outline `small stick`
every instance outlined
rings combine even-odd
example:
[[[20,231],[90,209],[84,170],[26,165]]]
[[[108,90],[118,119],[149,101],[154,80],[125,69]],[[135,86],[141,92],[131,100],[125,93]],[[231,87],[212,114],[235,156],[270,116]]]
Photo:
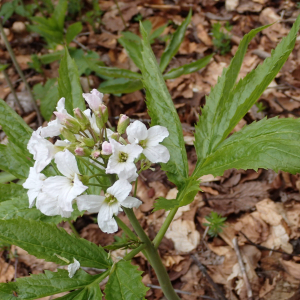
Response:
[[[249,284],[249,280],[247,276],[245,268],[240,251],[237,241],[237,240],[236,236],[232,241],[234,248],[235,251],[237,256],[239,265],[243,276],[244,281],[246,286],[248,299],[251,300],[253,299],[253,295],[250,283]]]
[[[33,106],[37,114],[38,123],[38,127],[42,125],[42,117],[38,107],[31,90],[29,85],[17,61],[13,51],[8,41],[3,29],[2,22],[0,19],[0,32],[3,39],[5,45],[10,55],[12,61],[19,75],[23,81],[29,94],[30,95]]]
[[[8,75],[4,69],[3,71],[2,71],[5,78],[12,93],[14,97],[15,103],[18,107],[22,116],[23,112],[24,114],[24,110],[18,98],[14,88],[10,80]]]
[[[205,267],[199,260],[195,255],[191,255],[192,258],[197,265],[203,274],[205,278],[206,277],[208,281],[220,297],[223,300],[227,300],[227,299],[223,294],[223,293],[219,287],[213,280],[209,275],[207,272]]]
[[[125,29],[127,29],[127,25],[123,17],[123,15],[120,8],[117,0],[114,0],[114,2],[118,10],[120,16],[122,20],[123,24],[125,27]]]

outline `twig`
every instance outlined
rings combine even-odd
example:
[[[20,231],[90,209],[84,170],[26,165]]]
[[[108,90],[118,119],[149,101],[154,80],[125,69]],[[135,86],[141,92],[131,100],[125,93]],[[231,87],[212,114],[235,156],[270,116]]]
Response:
[[[209,296],[201,295],[197,295],[199,294],[189,292],[176,289],[174,289],[176,293],[190,295],[196,296],[204,299],[216,300],[218,300]],[[161,287],[157,285],[147,284],[148,287],[156,289],[161,289]]]
[[[18,262],[18,258],[16,255],[15,260],[15,266],[14,264],[15,269],[14,280],[15,282],[17,278],[17,270]]]
[[[13,51],[8,41],[3,29],[2,23],[0,20],[0,32],[1,34],[6,47],[10,55],[12,61],[19,75],[22,79],[31,98],[32,103],[35,110],[37,114],[38,123],[38,127],[42,125],[42,117],[40,112],[33,95],[30,87],[16,59]]]
[[[191,255],[191,256],[193,260],[197,265],[203,274],[205,278],[206,277],[208,281],[219,296],[222,300],[227,300],[223,293],[219,287],[213,280],[207,272],[205,267],[199,260],[195,255]]]
[[[127,25],[123,17],[123,15],[121,11],[117,0],[114,0],[114,2],[118,10],[120,16],[122,20],[123,24],[125,27],[126,30],[127,26]]]
[[[24,112],[24,110],[18,98],[14,88],[10,80],[8,75],[4,69],[3,71],[2,71],[5,78],[12,93],[14,97],[15,103],[18,107],[20,111],[21,114],[25,113]]]
[[[235,237],[232,241],[234,248],[235,251],[237,256],[239,265],[241,270],[246,287],[247,291],[247,295],[249,300],[252,300],[253,295],[250,283],[248,278],[247,275],[245,268],[240,251],[239,246],[238,248],[237,238]]]

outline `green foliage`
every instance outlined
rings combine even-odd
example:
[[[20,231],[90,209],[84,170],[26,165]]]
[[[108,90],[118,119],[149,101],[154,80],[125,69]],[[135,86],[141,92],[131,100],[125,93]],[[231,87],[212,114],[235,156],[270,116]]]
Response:
[[[98,26],[101,22],[101,17],[103,13],[99,5],[99,1],[97,0],[92,0],[92,4],[93,8],[83,16],[82,20],[85,22],[89,23],[93,28],[94,31],[97,31]]]
[[[230,32],[232,29],[232,25],[231,27],[229,23],[227,20],[226,24],[222,30],[222,26],[220,23],[216,23],[212,25],[212,33],[213,39],[212,41],[214,45],[221,55],[223,55],[227,53],[231,50],[231,46],[230,42],[231,36],[227,33]],[[224,29],[227,31],[228,32],[224,32]]]
[[[14,1],[7,2],[2,5],[1,6],[0,13],[0,17],[3,19],[1,20],[3,24],[12,16],[16,9],[20,1],[21,0],[12,0]]]
[[[206,216],[205,219],[210,223],[203,223],[204,226],[208,226],[209,228],[208,233],[211,237],[215,237],[219,235],[218,234],[222,232],[224,227],[225,227],[225,224],[224,224],[227,218],[217,214],[217,213],[212,211],[210,215],[211,216]]]
[[[82,24],[81,22],[77,22],[72,24],[67,28],[66,36],[65,37],[67,46],[82,30]]]
[[[112,263],[104,249],[84,239],[79,239],[74,236],[68,234],[64,229],[60,228],[53,224],[19,218],[17,219],[5,220],[0,220],[0,240],[19,246],[28,252],[28,253],[37,257],[63,265],[70,264],[65,261],[72,262],[75,257],[79,261],[81,266],[86,267],[93,267],[103,269],[109,268]]]
[[[35,71],[39,73],[43,73],[41,61],[40,61],[38,56],[36,54],[32,54],[34,55],[31,55],[31,62],[28,62],[29,67],[30,67],[35,70]]]
[[[113,238],[117,241],[112,244],[104,247],[103,248],[108,250],[127,249],[134,249],[138,247],[141,243],[142,242],[139,242],[137,238],[133,239],[132,238],[128,238],[124,232],[123,233],[121,237],[116,236]]]
[[[147,105],[152,121],[150,126],[157,125],[165,126],[169,132],[169,137],[165,139],[163,143],[169,150],[171,157],[167,164],[162,164],[162,168],[167,172],[168,179],[178,186],[181,186],[188,175],[188,168],[187,159],[181,124],[176,110],[161,73],[155,57],[151,49],[146,32],[141,25],[141,32],[143,37],[142,46],[143,67],[142,68],[143,82],[146,92]]]
[[[100,288],[98,283],[96,281],[96,283],[88,285],[83,289],[78,290],[70,293],[65,296],[56,299],[59,300],[85,300],[102,299],[103,295]]]
[[[131,93],[135,91],[139,90],[143,88],[143,85],[141,80],[132,80],[123,78],[119,78],[117,79],[107,80],[100,85],[99,90],[103,93],[110,93],[114,94]]]
[[[59,97],[65,97],[65,105],[66,109],[70,115],[73,115],[73,109],[78,107],[82,110],[85,110],[85,102],[82,96],[82,91],[77,67],[73,59],[71,58],[67,48],[65,48],[65,53],[60,63],[59,72],[58,87]]]
[[[106,295],[105,298],[108,300],[132,300],[143,299],[146,293],[149,288],[145,287],[141,280],[142,278],[141,276],[142,272],[137,270],[137,266],[133,266],[130,262],[126,261],[120,261],[114,265],[113,271],[110,275],[104,291]]]
[[[24,196],[25,192],[26,193],[23,187],[14,183],[9,183],[11,184],[0,184],[0,203],[4,201],[10,200],[13,197],[19,197]]]
[[[6,172],[2,171],[1,173],[0,171],[0,183],[3,184],[1,183],[6,183],[11,181],[17,179],[16,177],[8,172]]]
[[[56,78],[52,78],[47,80],[47,81],[44,86],[41,83],[37,84],[33,87],[33,90],[35,98],[40,100],[40,107],[41,113],[44,119],[48,121],[49,121],[55,109],[59,96],[57,84],[57,80]]]

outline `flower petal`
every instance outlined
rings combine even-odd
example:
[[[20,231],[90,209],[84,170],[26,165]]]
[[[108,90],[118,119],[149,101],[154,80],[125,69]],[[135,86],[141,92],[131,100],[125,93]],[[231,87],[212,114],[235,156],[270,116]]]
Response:
[[[83,211],[87,210],[90,213],[98,213],[102,204],[105,199],[105,197],[104,196],[92,195],[81,195],[83,196],[79,196],[76,198],[78,209],[79,211]]]
[[[153,163],[159,163],[157,162],[166,163],[168,162],[170,158],[170,154],[168,150],[165,146],[159,144],[159,145],[154,146],[150,146],[144,149],[143,153],[147,158],[147,159]]]
[[[117,223],[113,217],[111,219],[107,220],[102,220],[98,213],[98,224],[101,230],[106,233],[113,233],[118,231],[118,227]]]
[[[71,179],[73,179],[75,174],[79,174],[79,172],[75,156],[68,150],[66,150],[62,152],[58,152],[55,156],[55,162],[59,171],[65,176]]]
[[[126,132],[130,143],[138,143],[139,141],[147,139],[148,134],[146,125],[141,122],[137,120],[138,121],[135,121],[127,127]]]
[[[107,193],[111,194],[112,195],[117,198],[118,201],[120,202],[124,201],[131,191],[132,190],[132,186],[127,180],[121,179],[117,181],[113,184],[114,185],[107,189]]]
[[[169,136],[169,133],[167,128],[162,126],[157,125],[152,127],[148,130],[147,146],[155,146],[159,144],[159,142],[162,142],[165,138]]]
[[[63,126],[63,125],[59,123],[58,119],[52,121],[50,121],[47,126],[42,128],[41,131],[41,136],[44,137],[52,137],[60,135],[60,130]]]
[[[94,89],[90,92],[92,93],[83,93],[82,95],[86,101],[89,105],[90,108],[94,111],[98,111],[99,109],[100,104],[104,103],[103,102],[102,100],[103,96],[104,95],[95,89]]]
[[[128,181],[130,183],[134,181],[135,181],[138,176],[137,171],[136,173],[137,169],[135,165],[136,164],[129,164],[131,165],[127,167],[126,170],[124,170],[118,173],[118,175],[119,179],[123,179]]]
[[[132,162],[143,152],[143,148],[141,146],[133,144],[129,144],[125,146],[125,150],[127,154],[128,152],[128,157],[127,162]]]
[[[132,207],[138,208],[142,203],[143,202],[138,199],[134,197],[128,196],[125,200],[120,203],[123,206],[127,208],[134,208]]]
[[[74,258],[73,257],[74,261],[73,263],[68,265],[68,267],[69,277],[72,278],[76,272],[80,267],[80,263]]]

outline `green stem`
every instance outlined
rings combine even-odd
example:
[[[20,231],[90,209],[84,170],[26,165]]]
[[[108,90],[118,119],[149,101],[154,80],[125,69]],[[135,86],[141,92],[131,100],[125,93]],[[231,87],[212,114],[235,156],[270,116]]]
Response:
[[[14,88],[5,70],[2,71],[5,78],[7,82],[14,97],[15,103],[18,107],[20,109],[20,113],[23,114],[24,112],[24,110],[18,98]]]
[[[137,237],[131,230],[118,216],[114,215],[114,217],[119,227],[132,239],[137,240]]]
[[[154,239],[153,242],[153,246],[154,244],[155,249],[157,249],[162,240],[174,217],[178,209],[179,208],[175,208],[170,211],[158,233]]]
[[[89,164],[83,157],[81,160],[81,157],[78,157],[83,163],[89,171],[93,174],[93,172],[89,166]],[[99,178],[97,176],[96,179],[97,180],[100,185],[101,183],[101,182]]]
[[[72,231],[75,235],[76,236],[79,238],[80,238],[80,236],[73,224],[69,219],[68,222]]]
[[[127,208],[123,207],[123,209],[128,217],[133,227],[137,234],[145,245],[145,253],[147,254],[147,258],[155,271],[156,274],[161,287],[164,293],[165,297],[169,300],[180,300],[180,299],[174,290],[165,267],[164,267],[157,251],[144,231],[136,217],[132,209]]]
[[[95,159],[94,159],[90,157],[90,159],[97,163],[103,167],[105,167],[105,165],[101,163]],[[99,169],[103,171],[102,172],[105,170],[101,169]],[[100,167],[95,167],[98,168]],[[93,166],[95,166],[94,164]]]
[[[107,177],[110,175],[102,173],[99,174],[100,173],[89,176],[89,178],[97,177],[98,176],[102,176]]]
[[[25,77],[17,61],[13,51],[8,41],[2,26],[2,22],[0,19],[0,31],[5,45],[9,53],[15,67],[18,73],[25,85],[31,98],[32,103],[35,110],[37,114],[38,123],[38,127],[42,125],[42,119],[41,114],[35,100],[29,85],[27,82]]]
[[[86,185],[91,186],[97,186],[103,188],[107,188],[111,186],[112,185],[103,185],[97,184],[89,183]]]
[[[136,197],[137,189],[138,181],[138,177],[135,182],[135,186],[134,193],[133,197]]]
[[[144,250],[146,246],[145,244],[141,244],[141,245],[134,249],[132,251],[125,255],[123,259],[128,261],[135,257],[135,255],[136,255],[140,252]]]

